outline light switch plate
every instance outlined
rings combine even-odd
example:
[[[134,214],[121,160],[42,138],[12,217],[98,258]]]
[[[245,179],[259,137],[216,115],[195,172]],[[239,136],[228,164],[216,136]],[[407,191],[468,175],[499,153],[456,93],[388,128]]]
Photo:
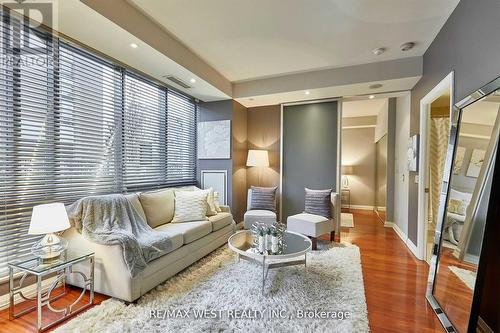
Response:
[[[415,176],[414,180],[417,185],[419,182],[419,175],[415,175]]]

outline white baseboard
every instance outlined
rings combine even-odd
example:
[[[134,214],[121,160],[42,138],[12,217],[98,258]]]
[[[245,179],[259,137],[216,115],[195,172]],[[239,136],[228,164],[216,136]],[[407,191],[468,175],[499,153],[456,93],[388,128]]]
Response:
[[[407,246],[415,257],[420,260],[423,260],[423,258],[420,258],[418,254],[418,249],[416,245],[408,238],[406,242],[406,244]]]
[[[384,222],[384,227],[392,227],[395,232],[403,242],[408,248],[413,255],[418,259],[422,260],[418,255],[418,250],[416,246],[401,229],[396,223],[388,221]]]
[[[342,208],[358,209],[361,210],[369,210],[373,211],[375,207],[374,206],[364,205],[348,205]]]
[[[36,288],[36,284],[32,284],[22,288],[23,295],[26,297],[32,297],[36,296],[37,291]],[[0,310],[8,309],[9,305],[9,295],[7,292],[7,294],[0,296]],[[42,289],[43,291],[47,291],[52,283],[56,280],[55,276],[46,279],[42,281]],[[14,304],[17,304],[23,301],[25,301],[18,295],[16,295],[14,299]]]

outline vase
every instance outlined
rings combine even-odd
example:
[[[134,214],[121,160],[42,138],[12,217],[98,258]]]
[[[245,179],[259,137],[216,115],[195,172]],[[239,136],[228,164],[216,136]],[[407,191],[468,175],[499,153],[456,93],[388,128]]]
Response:
[[[260,253],[263,253],[265,250],[265,237],[263,236],[259,236],[258,241],[258,249]]]
[[[271,241],[271,249],[272,253],[277,253],[278,251],[278,237],[274,236],[272,236]]]

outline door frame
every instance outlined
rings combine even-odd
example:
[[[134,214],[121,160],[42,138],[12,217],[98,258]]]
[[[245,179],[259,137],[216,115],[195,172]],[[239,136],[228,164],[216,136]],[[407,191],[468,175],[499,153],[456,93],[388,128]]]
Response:
[[[445,93],[449,91],[450,99],[450,119],[454,104],[454,72],[452,71],[444,78],[428,93],[420,100],[420,132],[418,183],[418,207],[417,222],[418,226],[417,231],[417,258],[426,261],[427,227],[427,215],[428,210],[427,203],[426,185],[428,176],[427,163],[428,165],[428,138],[429,132],[430,106],[436,99]]]

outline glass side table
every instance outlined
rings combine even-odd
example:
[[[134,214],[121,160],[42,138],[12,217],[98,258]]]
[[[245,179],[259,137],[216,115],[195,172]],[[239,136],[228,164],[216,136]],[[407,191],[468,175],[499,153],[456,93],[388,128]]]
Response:
[[[70,250],[66,250],[60,257],[55,260],[48,262],[44,262],[39,258],[32,256],[19,260],[8,263],[9,271],[9,316],[10,320],[17,318],[35,310],[37,311],[37,328],[38,332],[42,332],[88,308],[93,305],[94,297],[94,252],[79,252]],[[67,294],[66,285],[66,276],[70,274],[78,274],[83,278],[84,286],[81,293],[74,302],[61,308],[57,308],[50,303]],[[23,284],[29,275],[34,275],[36,278],[36,296],[28,297],[23,294]],[[50,312],[62,314],[59,318],[46,324],[43,323],[42,310],[45,305]],[[73,270],[73,265],[88,260],[90,264],[90,273],[88,277],[83,273],[79,271]],[[36,300],[36,305],[30,306],[16,313],[15,308],[15,300],[33,301]],[[42,278],[49,276],[54,276],[47,290],[43,290],[42,283]],[[89,293],[89,301],[78,307],[78,304],[85,294],[87,290]],[[56,295],[52,295],[53,291],[60,284],[63,290]],[[15,284],[14,273],[21,273],[19,281]]]

